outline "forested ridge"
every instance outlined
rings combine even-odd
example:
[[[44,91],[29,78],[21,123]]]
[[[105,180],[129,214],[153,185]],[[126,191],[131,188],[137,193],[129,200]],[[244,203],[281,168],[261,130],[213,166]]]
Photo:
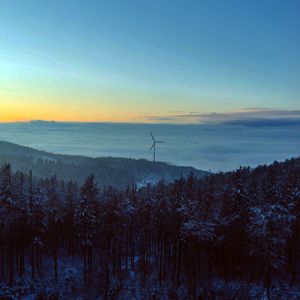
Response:
[[[100,188],[92,174],[80,185],[74,182],[59,181],[55,176],[47,179],[36,178],[32,173],[12,172],[9,164],[4,164],[1,169],[0,182],[0,299],[21,299],[27,295],[35,295],[35,299],[76,299],[77,295],[85,299],[293,299],[290,291],[299,285],[300,275],[300,158],[255,168],[241,168],[233,172],[215,174],[198,180],[192,173],[188,178],[181,178],[168,185],[161,180],[157,185],[141,188],[131,185],[121,191],[111,187]]]
[[[192,172],[198,177],[208,176],[209,172],[196,169],[192,167],[187,167],[171,165],[164,162],[155,162],[144,159],[116,158],[117,157],[101,157],[95,158],[82,156],[54,154],[49,152],[42,151],[8,142],[4,141],[0,141],[0,165],[10,161],[12,171],[20,171],[27,173],[31,170],[35,177],[43,178],[45,179],[54,176],[59,180],[69,181],[72,180],[82,184],[90,174],[94,175],[99,187],[112,186],[120,190],[125,189],[129,185],[136,184],[139,186],[143,186],[149,183],[153,184],[158,182],[162,178],[169,183],[176,179],[180,178],[181,176],[186,177]]]

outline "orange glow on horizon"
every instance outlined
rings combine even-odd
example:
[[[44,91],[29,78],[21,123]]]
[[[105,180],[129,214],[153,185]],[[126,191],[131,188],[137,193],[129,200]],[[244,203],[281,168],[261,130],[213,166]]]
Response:
[[[182,105],[182,101],[168,95],[155,95],[141,92],[123,91],[101,91],[98,93],[89,93],[78,92],[77,94],[72,91],[43,91],[38,93],[33,90],[26,93],[8,93],[0,89],[0,122],[25,122],[33,120],[37,120],[69,122],[113,122],[136,123],[157,123],[153,117],[161,116],[173,114],[169,112],[170,107],[169,102],[172,101],[174,110],[180,110],[178,103]]]

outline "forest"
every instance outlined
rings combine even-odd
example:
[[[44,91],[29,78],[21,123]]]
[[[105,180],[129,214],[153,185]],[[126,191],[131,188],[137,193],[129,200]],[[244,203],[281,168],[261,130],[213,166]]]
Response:
[[[144,159],[118,158],[116,157],[99,157],[95,158],[82,156],[54,154],[49,152],[42,151],[12,143],[0,140],[0,165],[10,162],[12,172],[19,171],[27,174],[31,170],[35,177],[43,179],[56,176],[57,180],[72,181],[76,181],[79,185],[83,184],[89,175],[93,174],[100,189],[106,186],[111,186],[120,190],[126,189],[127,185],[137,184],[138,187],[146,185],[148,183],[157,183],[162,177],[167,184],[181,177],[187,177],[191,172],[199,178],[207,175],[210,173],[192,167],[188,167],[172,165],[164,162],[155,161],[155,162]]]
[[[186,178],[181,178],[171,183],[160,182],[156,185],[139,188],[132,184],[123,190],[108,186],[100,188],[93,175],[88,176],[82,185],[74,181],[64,182],[54,177],[40,179],[32,173],[12,172],[10,164],[6,163],[1,167],[0,180],[0,299],[299,299],[300,261],[300,158],[252,168],[240,168],[232,172],[214,174],[199,179],[192,173]]]

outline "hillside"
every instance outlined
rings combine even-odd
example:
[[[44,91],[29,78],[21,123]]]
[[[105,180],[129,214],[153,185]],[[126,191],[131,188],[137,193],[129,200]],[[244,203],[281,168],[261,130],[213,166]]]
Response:
[[[18,171],[27,172],[31,169],[35,177],[44,178],[56,175],[58,179],[65,180],[75,180],[81,183],[85,180],[88,175],[93,174],[100,186],[111,185],[120,188],[136,183],[137,185],[142,186],[148,183],[156,183],[161,179],[170,182],[182,176],[185,177],[192,172],[196,177],[201,178],[210,173],[190,167],[182,167],[170,165],[162,162],[154,162],[142,159],[132,159],[108,157],[92,158],[83,156],[63,155],[50,153],[34,149],[3,141],[0,141],[0,165],[4,163],[10,163],[12,167],[13,171]]]
[[[1,266],[0,299],[225,299],[300,299],[300,159],[296,158],[268,165],[262,165],[255,168],[240,168],[236,171],[214,174],[198,180],[193,176],[166,184],[162,182],[147,188],[117,190],[109,188],[99,190],[93,176],[89,176],[82,185],[56,181],[54,177],[43,180],[33,180],[28,174],[12,173],[9,165],[0,166],[0,232],[2,259]]]

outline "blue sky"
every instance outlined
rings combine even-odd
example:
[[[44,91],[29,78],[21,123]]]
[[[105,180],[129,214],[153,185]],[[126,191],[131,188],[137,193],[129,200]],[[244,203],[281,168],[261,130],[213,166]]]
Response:
[[[250,108],[282,110],[300,110],[300,76],[300,1],[294,1],[144,1],[38,1],[29,0],[25,1],[0,1],[0,102],[1,108],[0,121],[40,119],[48,119],[90,121],[112,121],[141,122],[172,115],[196,113],[226,113]]]

